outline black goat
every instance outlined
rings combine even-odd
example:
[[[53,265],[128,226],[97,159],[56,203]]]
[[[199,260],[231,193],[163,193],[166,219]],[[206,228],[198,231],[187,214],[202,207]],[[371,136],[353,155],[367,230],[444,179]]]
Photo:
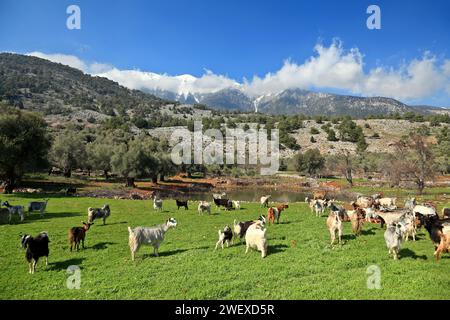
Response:
[[[21,238],[21,243],[23,248],[26,249],[26,254],[25,256],[28,262],[29,266],[29,273],[32,274],[35,272],[37,263],[40,257],[46,257],[46,267],[48,264],[49,247],[48,245],[50,241],[47,232],[41,232],[39,235],[33,238],[31,235],[24,234]]]
[[[188,211],[188,202],[187,200],[185,201],[176,200],[176,204],[178,208],[178,211],[180,207],[184,207],[186,211],[187,209]]]
[[[226,210],[230,210],[233,209],[233,205],[231,200],[227,199],[219,199],[213,198],[215,205],[220,209],[221,205],[223,208],[224,206]]]

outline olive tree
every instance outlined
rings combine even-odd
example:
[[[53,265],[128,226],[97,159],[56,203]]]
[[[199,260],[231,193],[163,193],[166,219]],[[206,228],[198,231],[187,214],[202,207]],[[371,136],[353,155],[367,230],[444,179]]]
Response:
[[[0,177],[4,182],[4,193],[11,193],[26,171],[42,168],[47,165],[47,155],[50,144],[45,121],[41,116],[34,113],[21,111],[4,105],[0,105]]]

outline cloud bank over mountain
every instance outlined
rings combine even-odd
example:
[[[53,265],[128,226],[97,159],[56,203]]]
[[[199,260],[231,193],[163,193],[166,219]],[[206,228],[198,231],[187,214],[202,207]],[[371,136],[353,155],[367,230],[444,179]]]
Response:
[[[450,99],[450,59],[439,59],[430,52],[425,52],[423,55],[399,66],[378,66],[369,70],[364,70],[364,56],[358,48],[345,49],[340,41],[336,40],[329,46],[317,44],[311,57],[300,63],[287,59],[278,71],[269,73],[262,77],[255,76],[251,79],[235,80],[208,70],[200,77],[195,77],[191,75],[176,75],[160,74],[138,70],[122,70],[110,65],[96,62],[88,63],[73,55],[57,54],[48,54],[40,52],[31,52],[27,54],[71,66],[90,74],[105,77],[131,89],[169,91],[179,95],[212,93],[229,88],[239,89],[249,96],[254,97],[278,93],[292,88],[308,89],[312,88],[325,91],[330,89],[339,90],[351,94],[366,96],[382,96],[407,101],[429,98],[435,95],[444,95]]]

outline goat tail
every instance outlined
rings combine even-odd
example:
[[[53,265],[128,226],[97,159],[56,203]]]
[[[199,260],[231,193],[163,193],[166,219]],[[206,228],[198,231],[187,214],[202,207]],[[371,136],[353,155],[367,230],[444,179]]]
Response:
[[[134,235],[133,229],[129,226],[128,227],[128,231],[130,236]]]
[[[236,226],[237,225],[236,220],[235,218],[234,220],[234,226]]]

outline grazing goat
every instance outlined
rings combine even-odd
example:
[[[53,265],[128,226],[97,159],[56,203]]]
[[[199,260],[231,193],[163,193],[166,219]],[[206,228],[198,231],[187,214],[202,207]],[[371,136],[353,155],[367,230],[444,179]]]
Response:
[[[340,219],[345,222],[350,221],[350,219],[344,207],[338,206],[332,202],[328,202],[327,206],[330,210],[331,214],[332,213],[338,214]]]
[[[234,206],[236,210],[240,210],[241,209],[240,205],[240,201],[233,201],[235,200],[232,201]]]
[[[173,218],[169,218],[165,223],[151,228],[147,227],[137,227],[133,229],[130,227],[128,227],[129,235],[129,245],[131,253],[132,260],[134,261],[136,252],[139,250],[140,246],[145,244],[153,246],[154,250],[154,255],[158,257],[158,250],[164,239],[165,233],[171,228],[176,228],[178,222]]]
[[[261,257],[263,258],[267,256],[268,250],[268,246],[266,234],[266,229],[264,224],[262,221],[258,221],[249,226],[245,236],[246,245],[246,249],[245,253],[249,253],[248,252],[250,248],[255,249],[261,252]]]
[[[414,213],[408,211],[404,214],[403,214],[399,220],[405,227],[404,241],[409,241],[409,237],[412,237],[414,242],[417,231],[416,225],[416,221]]]
[[[353,210],[352,214],[349,213],[349,215],[352,227],[352,230],[355,236],[357,236],[361,235],[364,222],[365,216],[364,212],[362,208],[355,208],[357,209]]]
[[[8,201],[6,201],[1,204],[4,206],[8,209],[9,213],[9,221],[10,223],[13,215],[17,215],[19,216],[21,221],[23,221],[25,217],[24,214],[24,207],[20,205],[15,206],[11,206]]]
[[[266,222],[266,217],[263,215],[262,215],[256,220],[254,220],[236,223],[236,220],[234,220],[234,226],[233,230],[235,235],[235,237],[239,237],[240,241],[242,241],[242,239],[245,235],[250,225],[251,225],[259,221],[263,223],[264,225]]]
[[[442,211],[442,218],[445,219],[449,219],[450,217],[450,208],[443,208]]]
[[[390,255],[393,255],[394,260],[397,260],[399,257],[399,252],[400,252],[406,229],[403,223],[399,222],[397,223],[389,224],[384,234],[384,238]]]
[[[95,208],[89,207],[88,210],[88,222],[91,223],[96,219],[102,218],[103,222],[103,226],[104,225],[106,224],[106,220],[110,215],[111,214],[109,205],[107,204],[106,204],[101,208]]]
[[[263,208],[269,207],[269,200],[271,197],[271,195],[265,195],[267,196],[262,196],[260,199],[261,207],[265,207]]]
[[[184,207],[186,211],[187,209],[188,211],[188,201],[186,200],[187,201],[176,200],[176,205],[178,209],[178,211],[180,207]]]
[[[343,224],[338,211],[332,211],[328,217],[326,222],[331,238],[331,245],[333,245],[335,241],[336,237],[336,233],[338,234],[339,244],[343,243],[342,242],[343,226]]]
[[[277,220],[277,224],[279,224],[279,222],[282,211],[290,207],[289,206],[288,204],[282,204],[276,207],[270,207],[267,214],[268,224],[269,224],[272,222],[273,225],[275,223],[275,219]]]
[[[154,198],[153,201],[153,206],[154,210],[158,210],[162,211],[163,202],[162,199],[160,199]]]
[[[314,200],[314,205],[313,207],[317,217],[320,217],[323,213],[325,209],[324,203],[318,200]]]
[[[34,211],[39,211],[41,217],[43,216],[49,199],[44,199],[44,202],[30,202],[28,206],[28,214],[29,214]]]
[[[378,218],[378,216],[374,208],[363,208],[364,214],[365,214],[365,218],[367,222],[371,222],[376,219]]]
[[[221,246],[221,248],[224,249],[224,243],[228,244],[227,245],[227,247],[229,247],[229,243],[233,244],[233,233],[230,227],[228,226],[224,226],[226,227],[222,230],[217,231],[219,235],[219,239],[216,244],[215,249],[215,251],[220,244]]]
[[[425,228],[428,232],[431,239],[434,245],[435,249],[434,255],[437,261],[439,261],[441,253],[445,252],[449,252],[450,248],[450,219],[445,219],[441,220],[436,216],[425,216],[424,219],[424,224]]]
[[[49,247],[48,245],[50,241],[47,232],[41,232],[39,235],[33,238],[31,235],[24,234],[21,238],[21,242],[22,246],[26,251],[25,257],[28,262],[29,266],[29,273],[32,274],[35,272],[38,261],[40,257],[46,257],[46,267],[48,264]]]
[[[225,207],[226,210],[231,210],[233,207],[232,201],[228,199],[217,199],[215,198],[213,199],[216,206],[219,209],[219,211],[221,206]]]
[[[72,249],[76,249],[78,252],[80,243],[81,242],[83,250],[84,249],[85,249],[84,241],[85,239],[86,233],[94,223],[88,223],[82,222],[83,226],[81,227],[74,227],[69,230],[68,235],[69,242],[70,246],[70,251],[72,251]]]
[[[437,216],[437,213],[435,208],[429,205],[416,205],[415,207],[414,205],[413,212],[416,214],[420,214],[424,216]]]
[[[362,208],[368,208],[372,207],[375,203],[375,200],[371,197],[358,196],[356,202],[357,205]]]
[[[211,204],[205,201],[200,201],[198,206],[198,210],[199,214],[204,213],[202,212],[207,212],[209,215],[211,212]]]
[[[222,194],[215,193],[211,196],[213,196],[213,199],[221,199],[225,197],[226,197],[226,193],[224,192],[220,193]]]
[[[0,223],[11,223],[11,215],[8,209],[6,208],[0,208]]]
[[[316,200],[323,199],[321,200],[325,199],[326,195],[326,191],[316,191],[314,192],[313,193],[313,199]]]
[[[391,207],[396,208],[396,202],[397,198],[390,198],[384,197],[386,198],[380,198],[376,200],[375,201],[376,204],[382,206],[390,208]]]

